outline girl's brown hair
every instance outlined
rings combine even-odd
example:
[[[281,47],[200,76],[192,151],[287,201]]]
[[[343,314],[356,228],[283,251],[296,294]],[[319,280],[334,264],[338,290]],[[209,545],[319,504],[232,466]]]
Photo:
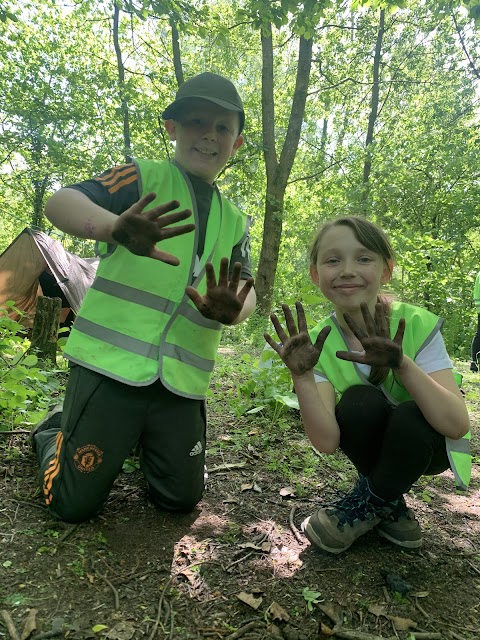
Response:
[[[391,275],[394,258],[394,252],[386,235],[378,226],[362,217],[358,216],[346,216],[329,221],[322,225],[315,236],[310,252],[310,263],[316,267],[318,257],[319,249],[322,240],[327,231],[336,226],[345,226],[351,229],[359,243],[382,258]],[[369,377],[369,382],[375,386],[381,384],[385,379],[388,374],[389,367],[372,367]],[[382,303],[387,323],[389,324],[391,313],[391,298],[385,295],[378,294],[378,302]]]

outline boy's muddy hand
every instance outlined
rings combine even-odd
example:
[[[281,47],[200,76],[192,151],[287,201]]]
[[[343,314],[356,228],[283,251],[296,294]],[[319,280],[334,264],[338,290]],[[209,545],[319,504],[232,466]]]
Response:
[[[344,319],[354,334],[361,343],[364,349],[364,354],[340,351],[335,354],[339,359],[380,367],[388,367],[392,369],[397,369],[401,366],[403,359],[402,343],[405,327],[405,319],[400,319],[397,331],[393,339],[390,338],[388,324],[382,303],[377,303],[375,309],[375,318],[372,317],[366,304],[362,303],[360,307],[365,324],[366,331],[356,324],[349,314],[344,314]]]
[[[200,295],[196,289],[190,286],[186,288],[186,293],[203,316],[209,319],[217,321],[225,325],[231,325],[240,314],[247,296],[254,284],[254,278],[248,278],[240,291],[238,291],[242,266],[240,262],[234,263],[231,279],[229,280],[229,259],[225,257],[220,260],[219,278],[217,282],[213,265],[210,263],[206,263],[206,281],[207,287],[205,296]]]
[[[271,319],[277,334],[282,344],[280,345],[272,339],[268,333],[264,334],[265,339],[281,358],[292,374],[300,376],[313,369],[317,363],[325,341],[330,331],[331,327],[326,327],[322,329],[317,338],[315,343],[313,344],[308,333],[304,309],[301,303],[297,301],[296,305],[298,329],[293,318],[290,308],[286,305],[282,305],[289,336],[284,330],[275,314],[271,314]]]
[[[179,202],[174,200],[154,207],[146,212],[142,212],[144,208],[155,199],[156,193],[149,193],[120,215],[114,225],[112,232],[113,239],[132,253],[136,255],[150,257],[174,266],[180,263],[177,257],[156,248],[156,243],[163,240],[191,232],[195,229],[195,225],[191,224],[169,227],[169,225],[185,219],[191,215],[191,211],[186,209],[167,215],[171,211],[179,207]]]

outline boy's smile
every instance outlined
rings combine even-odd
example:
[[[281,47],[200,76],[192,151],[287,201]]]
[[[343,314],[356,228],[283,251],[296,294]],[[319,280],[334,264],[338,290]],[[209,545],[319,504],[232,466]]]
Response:
[[[209,101],[201,99],[191,99],[176,120],[165,120],[165,126],[171,140],[176,141],[175,154],[175,160],[188,172],[212,184],[217,176],[227,163],[229,158],[234,155],[243,142],[243,137],[238,134],[239,126],[239,117],[238,113],[223,108]]]

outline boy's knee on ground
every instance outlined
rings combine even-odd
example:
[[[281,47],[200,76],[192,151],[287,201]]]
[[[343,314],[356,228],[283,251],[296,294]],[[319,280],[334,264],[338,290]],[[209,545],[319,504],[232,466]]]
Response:
[[[151,485],[149,488],[149,497],[156,507],[163,510],[171,512],[188,513],[192,511],[203,497],[205,487],[203,484],[198,487],[191,486],[182,491],[179,489],[174,492],[161,492],[155,489]]]
[[[76,502],[70,500],[67,502],[56,500],[49,508],[50,512],[59,519],[67,523],[74,524],[78,524],[89,520],[95,517],[99,512],[102,505],[85,504],[80,505]]]

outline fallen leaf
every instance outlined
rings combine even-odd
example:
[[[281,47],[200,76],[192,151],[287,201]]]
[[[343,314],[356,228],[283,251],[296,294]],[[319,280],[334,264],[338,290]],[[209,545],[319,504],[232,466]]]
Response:
[[[262,491],[258,484],[254,483],[247,483],[241,485],[241,492],[251,490],[261,493]]]
[[[422,598],[423,598],[427,597],[429,594],[429,592],[427,591],[418,591],[420,592],[415,592],[411,594],[415,597]]]
[[[125,622],[119,622],[107,633],[106,637],[110,640],[131,640],[131,639],[135,633],[136,629],[133,623]]]
[[[368,607],[368,611],[377,617],[382,616],[380,615],[387,617],[386,608],[382,605],[371,605]]]
[[[395,629],[399,631],[404,631],[412,628],[416,628],[418,626],[417,623],[410,619],[403,618],[394,616],[387,616],[389,620],[393,622]]]
[[[291,487],[285,487],[281,489],[280,488],[279,494],[283,497],[292,497],[296,495],[294,489]]]
[[[288,622],[290,618],[289,614],[277,603],[274,600],[271,605],[268,607],[267,612],[273,620],[278,620]]]
[[[107,625],[101,624],[97,624],[92,627],[92,631],[95,633],[99,633],[99,632],[104,630],[108,628]]]
[[[320,625],[320,632],[324,635],[329,637],[335,635],[335,631],[334,631],[329,627],[322,622]]]
[[[237,598],[246,604],[254,609],[258,609],[263,600],[263,598],[262,597],[256,598],[251,594],[249,594],[245,592],[239,592],[241,593],[237,594]]]
[[[37,628],[36,620],[36,616],[38,612],[36,609],[30,609],[27,616],[21,636],[21,640],[27,640],[30,636]]]
[[[328,603],[326,604],[318,604],[318,606],[322,612],[326,614],[335,625],[341,625],[343,622],[345,614],[343,608],[337,603]]]
[[[279,640],[283,640],[284,637],[279,627],[272,623],[268,624],[266,630],[268,634],[274,638],[278,638]]]

